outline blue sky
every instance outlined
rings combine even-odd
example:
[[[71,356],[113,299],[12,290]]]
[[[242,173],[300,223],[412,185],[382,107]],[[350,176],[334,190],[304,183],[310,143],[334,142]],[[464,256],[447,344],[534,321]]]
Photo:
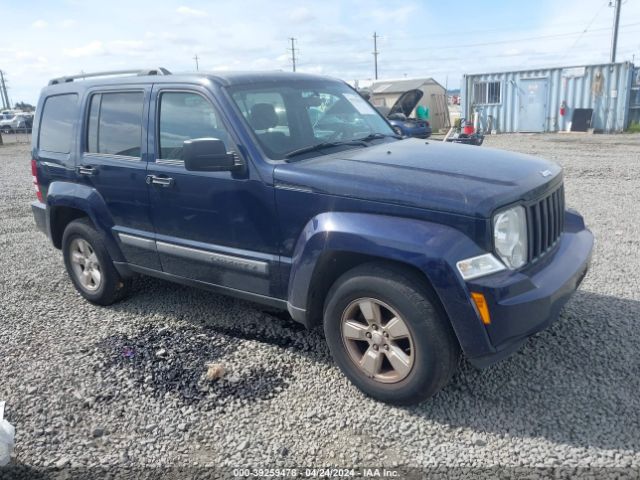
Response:
[[[608,62],[613,11],[606,0],[579,0],[516,2],[503,0],[442,2],[409,0],[401,2],[372,0],[274,1],[240,0],[235,2],[186,0],[160,1],[25,0],[21,2],[0,0],[0,16],[3,26],[0,47],[0,68],[8,75],[10,100],[35,102],[40,88],[52,77],[72,73],[151,66],[162,66],[174,71],[195,70],[195,54],[199,57],[200,70],[256,70],[291,69],[288,37],[297,38],[298,70],[326,74],[350,81],[371,79],[373,75],[372,35],[375,30],[379,35],[379,78],[393,78],[430,76],[450,87],[458,87],[462,74],[550,66]],[[640,0],[623,0],[618,60],[631,60],[634,55],[640,64]]]

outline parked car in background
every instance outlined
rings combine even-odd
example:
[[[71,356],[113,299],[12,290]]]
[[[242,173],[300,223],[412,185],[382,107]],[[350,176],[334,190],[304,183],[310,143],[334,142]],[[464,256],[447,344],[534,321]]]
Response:
[[[18,118],[16,114],[12,116],[6,116],[0,120],[0,132],[4,134],[8,134],[14,132],[18,128],[20,120]]]
[[[32,128],[33,120],[33,114],[29,113],[19,113],[0,119],[0,132],[5,134],[14,133],[30,133]]]
[[[414,117],[411,116],[424,94],[421,89],[413,89],[403,93],[390,109],[383,107],[376,107],[382,114],[386,116],[396,132],[401,135],[408,137],[421,138],[425,139],[430,137],[432,133],[432,129],[428,120]]]

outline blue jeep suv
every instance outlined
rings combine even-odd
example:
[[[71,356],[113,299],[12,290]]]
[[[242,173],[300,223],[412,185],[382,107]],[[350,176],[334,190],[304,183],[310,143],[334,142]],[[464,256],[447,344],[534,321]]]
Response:
[[[38,200],[32,204],[36,224],[63,253],[65,266],[77,291],[90,302],[106,306],[125,297],[133,275],[142,274],[235,296],[288,311],[292,318],[309,327],[322,325],[335,362],[357,387],[379,400],[398,404],[412,404],[433,395],[451,378],[463,353],[473,365],[484,367],[514,352],[527,338],[552,322],[587,272],[594,239],[577,212],[565,208],[562,168],[551,162],[519,154],[396,136],[388,121],[345,82],[320,76],[288,73],[171,74],[163,68],[136,72],[107,72],[54,79],[42,91],[33,128],[32,173]]]

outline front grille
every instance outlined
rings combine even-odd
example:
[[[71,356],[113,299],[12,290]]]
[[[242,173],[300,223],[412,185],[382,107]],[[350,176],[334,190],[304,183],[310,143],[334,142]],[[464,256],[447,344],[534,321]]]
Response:
[[[564,189],[562,184],[558,189],[527,208],[528,238],[528,258],[529,262],[536,261],[555,246],[563,230],[564,224],[564,214],[565,206]]]

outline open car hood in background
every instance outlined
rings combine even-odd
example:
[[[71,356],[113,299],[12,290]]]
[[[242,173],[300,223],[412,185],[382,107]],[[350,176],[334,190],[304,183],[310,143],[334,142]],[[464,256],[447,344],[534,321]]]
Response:
[[[388,116],[398,113],[402,113],[407,117],[409,117],[418,104],[418,103],[424,94],[421,90],[417,89],[413,89],[407,91],[402,94],[394,104],[391,109],[387,115]]]

